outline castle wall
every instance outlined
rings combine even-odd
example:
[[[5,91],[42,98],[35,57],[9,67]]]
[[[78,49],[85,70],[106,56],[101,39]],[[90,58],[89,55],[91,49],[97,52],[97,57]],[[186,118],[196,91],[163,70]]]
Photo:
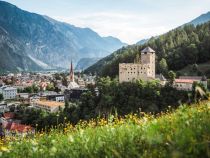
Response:
[[[141,80],[139,79],[146,81],[151,79],[155,79],[155,53],[149,53],[143,54],[142,52],[141,57],[141,63],[120,63],[119,66],[119,82],[131,82],[137,80]]]

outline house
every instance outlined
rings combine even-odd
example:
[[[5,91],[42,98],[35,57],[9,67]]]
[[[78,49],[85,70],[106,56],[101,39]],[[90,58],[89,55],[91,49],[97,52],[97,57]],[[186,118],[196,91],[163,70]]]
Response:
[[[31,103],[35,102],[40,101],[40,96],[36,95],[31,96],[29,99],[30,104]]]
[[[3,117],[1,117],[1,122],[3,125],[4,130],[5,128],[5,135],[8,136],[20,136],[25,137],[23,136],[33,135],[35,132],[34,128],[30,126],[26,125],[20,124],[20,120],[14,120],[14,113],[8,112],[3,114]]]
[[[64,96],[63,94],[55,94],[53,95],[48,95],[46,96],[46,100],[60,102],[64,102],[65,101]]]
[[[160,84],[164,86],[167,82],[167,79],[161,74],[158,75],[157,73],[155,76],[155,79],[160,81]]]
[[[0,113],[3,113],[11,111],[10,110],[6,103],[0,103]]]
[[[5,113],[3,114],[3,118],[7,119],[5,120],[10,120],[14,118],[15,114],[14,116],[14,113],[10,112]]]
[[[30,103],[29,102],[29,95],[30,97],[29,93],[18,93],[17,95],[17,99],[23,103],[26,104]]]
[[[125,82],[129,82],[137,80],[141,80],[139,79],[146,81],[155,79],[155,51],[149,47],[146,47],[145,49],[141,51],[141,56],[140,58],[138,53],[134,62],[135,63],[120,63],[119,66],[119,81],[120,83]]]
[[[61,108],[61,109],[65,107],[65,104],[63,102],[49,101],[34,101],[36,102],[32,102],[31,105],[32,107],[43,110],[47,112],[54,113],[54,112],[58,112],[60,108]]]
[[[5,100],[11,99],[15,99],[17,94],[17,88],[12,87],[8,86],[2,86],[4,87],[0,87],[0,93],[2,93]]]
[[[31,135],[34,135],[35,134],[35,130],[34,128],[30,126],[17,123],[13,122],[9,122],[5,121],[4,123],[3,121],[3,127],[5,130],[5,135],[8,136],[19,136],[23,137]]]
[[[173,86],[179,90],[182,90],[191,91],[193,87],[193,83],[195,82],[202,83],[206,89],[207,87],[207,80],[205,76],[201,77],[203,76],[181,76],[177,79],[175,79],[174,84]]]

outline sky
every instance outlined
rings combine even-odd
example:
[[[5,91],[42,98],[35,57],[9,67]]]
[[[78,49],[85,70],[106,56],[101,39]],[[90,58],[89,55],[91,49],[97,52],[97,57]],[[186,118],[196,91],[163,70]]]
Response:
[[[210,11],[210,0],[6,0],[6,1],[15,5],[22,9],[27,11],[49,16],[57,20],[69,23],[79,27],[88,27],[92,29],[102,36],[113,36],[119,38],[120,40],[129,44],[133,44],[142,39],[148,38],[162,34],[192,20],[202,14]]]

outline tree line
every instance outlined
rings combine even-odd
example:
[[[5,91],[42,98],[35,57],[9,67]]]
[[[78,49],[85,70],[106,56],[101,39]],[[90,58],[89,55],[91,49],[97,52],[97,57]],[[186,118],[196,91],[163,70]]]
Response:
[[[39,129],[51,127],[56,125],[65,121],[69,121],[74,124],[78,123],[81,120],[88,120],[92,118],[103,117],[107,118],[111,114],[116,114],[119,116],[123,116],[130,113],[147,112],[151,112],[155,114],[166,110],[170,106],[174,108],[178,106],[182,103],[187,103],[190,101],[190,97],[189,92],[183,91],[179,91],[174,88],[169,84],[164,87],[156,80],[148,82],[144,82],[140,80],[135,82],[123,83],[119,83],[117,79],[112,79],[108,77],[104,78],[99,78],[96,85],[97,89],[96,91],[95,86],[89,86],[88,91],[81,96],[80,100],[73,103],[65,102],[65,109],[53,114],[45,112],[40,110],[28,109],[24,107],[20,107],[17,111],[17,119],[22,120],[24,124],[30,124]]]

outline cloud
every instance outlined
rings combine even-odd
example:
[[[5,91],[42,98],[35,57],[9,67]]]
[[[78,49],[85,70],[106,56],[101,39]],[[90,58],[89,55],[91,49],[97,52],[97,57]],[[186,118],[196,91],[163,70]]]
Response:
[[[112,12],[106,13],[108,12],[99,12],[97,13],[93,13],[84,15],[77,15],[73,17],[62,17],[54,16],[54,18],[80,27],[88,27],[92,29],[98,33],[102,36],[107,36],[111,35],[116,37],[120,39],[124,42],[126,42],[130,44],[135,43],[140,40],[144,38],[146,38],[164,33],[170,29],[171,29],[171,25],[167,26],[162,25],[162,20],[154,19],[151,17],[154,15],[146,14],[148,15],[140,14],[122,13]]]

